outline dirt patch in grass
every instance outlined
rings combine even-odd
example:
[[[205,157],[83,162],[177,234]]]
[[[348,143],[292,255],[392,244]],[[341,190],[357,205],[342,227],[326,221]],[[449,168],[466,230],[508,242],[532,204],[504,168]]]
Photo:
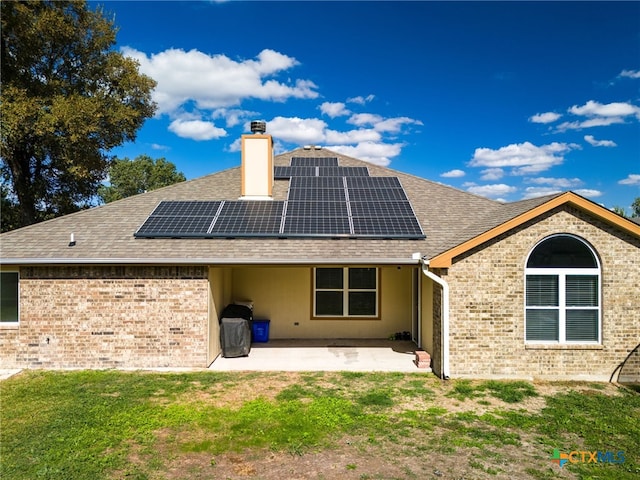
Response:
[[[309,397],[332,391],[362,404],[364,409],[371,412],[384,411],[399,422],[397,431],[388,428],[379,436],[372,434],[337,435],[320,447],[292,447],[287,450],[259,447],[212,453],[216,438],[205,429],[157,431],[154,454],[162,460],[160,467],[151,471],[144,468],[150,459],[136,450],[129,460],[135,469],[145,472],[144,478],[173,480],[184,479],[194,480],[217,479],[227,480],[258,479],[266,480],[327,479],[362,480],[375,479],[478,479],[577,478],[567,469],[559,469],[551,463],[548,446],[542,445],[533,429],[505,427],[484,423],[479,420],[483,415],[498,417],[506,412],[534,414],[545,408],[545,398],[571,389],[608,395],[619,395],[617,387],[610,384],[578,384],[539,382],[518,401],[501,399],[513,392],[491,389],[492,385],[482,381],[469,381],[462,384],[441,381],[433,376],[389,377],[374,383],[375,391],[371,392],[372,376],[347,376],[341,379],[339,372],[318,375],[293,372],[268,374],[239,382],[224,382],[184,394],[178,401],[205,403],[220,408],[232,408],[257,398],[277,402],[280,394],[299,395],[301,402],[310,401]],[[424,412],[430,409],[433,415],[405,423],[401,420],[403,412]],[[201,451],[185,451],[181,444],[200,445]],[[387,406],[387,398],[394,400]]]

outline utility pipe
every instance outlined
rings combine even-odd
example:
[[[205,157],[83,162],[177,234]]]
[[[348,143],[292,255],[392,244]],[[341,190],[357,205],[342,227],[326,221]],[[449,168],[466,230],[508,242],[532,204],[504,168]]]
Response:
[[[449,379],[449,286],[446,281],[429,270],[429,262],[430,261],[421,256],[420,261],[422,265],[422,272],[429,278],[441,286],[443,291],[442,296],[442,314],[441,343],[442,359],[441,378],[447,380]]]

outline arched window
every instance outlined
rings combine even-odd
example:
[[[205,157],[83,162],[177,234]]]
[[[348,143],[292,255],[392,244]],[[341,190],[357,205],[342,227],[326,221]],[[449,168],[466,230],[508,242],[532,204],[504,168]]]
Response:
[[[573,343],[600,343],[601,337],[600,265],[597,258],[591,247],[577,237],[569,235],[554,235],[538,243],[531,252],[527,261],[525,273],[525,323],[525,341],[532,342]]]

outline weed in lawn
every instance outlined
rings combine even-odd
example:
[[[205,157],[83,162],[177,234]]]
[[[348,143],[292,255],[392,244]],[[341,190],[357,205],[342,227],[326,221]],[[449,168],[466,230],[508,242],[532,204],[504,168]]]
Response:
[[[394,405],[394,401],[389,391],[383,390],[373,390],[362,395],[357,399],[358,403],[363,406],[374,407],[390,407]]]
[[[528,397],[534,397],[538,395],[534,387],[530,383],[522,381],[514,381],[510,382],[506,381],[487,381],[479,386],[479,389],[484,390],[488,390],[491,395],[508,403],[517,403]]]
[[[457,380],[453,385],[453,390],[446,395],[453,398],[462,401],[469,399],[472,399],[483,394],[468,380]]]

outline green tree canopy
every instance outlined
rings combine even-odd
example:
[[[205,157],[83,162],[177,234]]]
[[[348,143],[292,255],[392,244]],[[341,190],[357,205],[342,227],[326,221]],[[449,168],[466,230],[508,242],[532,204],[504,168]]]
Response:
[[[132,160],[127,158],[114,160],[109,170],[109,186],[102,185],[98,191],[99,197],[106,203],[149,191],[186,180],[185,175],[177,171],[175,165],[163,158],[155,160],[146,155],[141,155]]]
[[[632,204],[631,209],[632,207],[632,212],[631,216],[634,217],[640,217],[640,197],[637,197]]]
[[[9,191],[2,197],[17,210],[20,226],[72,212],[90,204],[107,172],[110,163],[109,150],[133,139],[145,120],[153,115],[155,107],[150,95],[155,85],[154,80],[139,73],[137,63],[114,50],[116,30],[112,21],[105,18],[102,11],[88,8],[86,1],[9,1],[1,2],[1,74],[0,113],[2,117],[0,169]]]

